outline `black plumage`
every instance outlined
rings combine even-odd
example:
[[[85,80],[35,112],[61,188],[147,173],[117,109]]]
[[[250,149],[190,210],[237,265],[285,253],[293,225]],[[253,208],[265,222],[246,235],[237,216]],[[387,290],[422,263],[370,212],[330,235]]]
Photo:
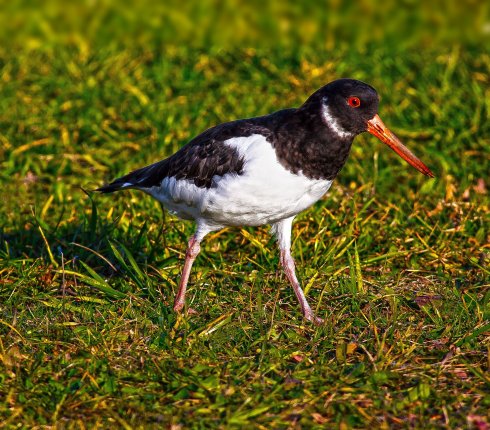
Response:
[[[279,162],[292,173],[300,173],[311,179],[334,179],[347,161],[354,135],[365,130],[365,118],[371,118],[377,111],[378,100],[375,90],[368,86],[349,80],[340,80],[313,93],[301,107],[283,110],[264,116],[227,122],[211,128],[196,137],[169,158],[134,171],[97,190],[106,193],[133,186],[140,188],[149,188],[160,185],[164,178],[171,177],[190,180],[198,187],[209,188],[213,186],[214,178],[229,174],[242,175],[244,167],[244,162],[235,149],[223,143],[229,139],[260,134],[268,140],[275,150]],[[363,108],[356,110],[356,114],[351,118],[343,112],[337,113],[341,121],[346,121],[346,129],[354,131],[350,137],[340,138],[331,128],[325,127],[325,123],[321,116],[322,106],[329,98],[337,98],[341,100],[353,91],[362,92],[366,101],[367,111],[363,113]],[[338,104],[332,102],[333,109],[337,109]]]
[[[222,136],[224,131],[229,133],[224,124],[208,130],[195,138],[170,157],[148,166],[139,169],[117,179],[113,182],[97,190],[105,193],[116,191],[122,188],[130,188],[127,184],[131,184],[140,188],[149,188],[160,185],[163,179],[167,177],[172,177],[191,180],[198,187],[210,188],[213,184],[213,177],[218,176],[223,176],[227,174],[243,174],[243,160],[239,155],[236,149],[229,147],[222,142],[227,139]]]

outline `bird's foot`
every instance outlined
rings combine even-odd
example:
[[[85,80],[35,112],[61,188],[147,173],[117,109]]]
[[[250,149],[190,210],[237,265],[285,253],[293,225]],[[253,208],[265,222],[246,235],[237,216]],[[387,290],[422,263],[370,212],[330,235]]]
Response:
[[[311,322],[315,325],[319,326],[323,324],[325,320],[319,317],[318,317],[312,313],[308,313],[304,315],[306,319]]]
[[[182,313],[181,312],[184,307],[184,302],[176,301],[173,308],[174,312],[178,313]]]
[[[176,304],[175,302],[173,309],[175,313],[181,314],[184,308],[184,302],[177,302]],[[188,308],[186,311],[186,314],[189,315],[197,315],[198,313],[199,312],[192,308]]]

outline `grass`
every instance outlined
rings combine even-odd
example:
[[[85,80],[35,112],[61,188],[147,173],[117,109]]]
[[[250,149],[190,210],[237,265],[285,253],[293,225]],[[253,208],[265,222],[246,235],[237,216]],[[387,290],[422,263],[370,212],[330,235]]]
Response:
[[[319,51],[293,45],[290,49],[203,49],[172,46],[158,49],[99,48],[76,43],[38,49],[21,46],[0,52],[0,151],[3,204],[0,208],[0,427],[9,428],[280,428],[488,428],[490,403],[489,148],[489,89],[490,56],[482,47],[460,45],[407,50],[401,55],[380,45],[366,45],[362,53],[348,48]],[[382,94],[380,117],[436,172],[436,180],[426,179],[369,135],[357,138],[349,161],[325,199],[297,217],[292,235],[298,273],[311,304],[326,321],[320,328],[303,321],[292,289],[278,270],[278,254],[266,228],[228,229],[207,237],[192,272],[188,301],[200,313],[186,317],[170,311],[192,225],[163,213],[157,203],[136,191],[101,197],[90,191],[118,175],[171,154],[197,133],[218,122],[268,113],[279,108],[298,105],[315,89],[341,75],[369,81]]]

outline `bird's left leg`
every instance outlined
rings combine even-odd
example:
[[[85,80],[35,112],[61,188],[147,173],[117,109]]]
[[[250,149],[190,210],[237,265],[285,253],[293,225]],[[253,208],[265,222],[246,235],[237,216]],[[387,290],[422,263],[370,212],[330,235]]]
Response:
[[[184,266],[179,284],[179,288],[175,299],[173,308],[175,312],[179,312],[183,309],[185,302],[185,296],[188,282],[192,266],[196,258],[200,251],[200,243],[206,234],[211,230],[198,225],[196,232],[189,240],[185,260]]]
[[[295,273],[295,263],[290,251],[291,245],[291,232],[293,217],[279,221],[272,225],[272,231],[275,235],[277,239],[280,251],[280,261],[288,279],[292,286],[300,305],[304,317],[318,326],[323,323],[323,319],[316,316],[308,303],[301,287]]]

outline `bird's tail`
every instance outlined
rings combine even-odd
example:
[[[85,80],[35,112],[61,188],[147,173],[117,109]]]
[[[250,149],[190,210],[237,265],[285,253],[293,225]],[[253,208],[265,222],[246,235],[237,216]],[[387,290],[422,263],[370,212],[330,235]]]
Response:
[[[127,183],[125,184],[118,179],[117,179],[111,183],[105,185],[96,189],[96,191],[103,193],[110,193],[124,189],[130,188],[133,184],[129,184]]]
[[[152,174],[156,168],[157,172],[159,167],[164,165],[165,159],[163,161],[138,169],[114,180],[114,181],[95,190],[104,193],[110,193],[121,190],[133,188],[138,188],[138,189],[150,187],[157,184],[158,180],[153,180],[155,176]],[[157,179],[160,177],[156,174]],[[166,176],[163,173],[162,176]]]
[[[121,190],[132,188],[138,183],[136,172],[131,172],[131,173],[116,179],[110,183],[103,186],[95,190],[102,193],[110,193]]]
[[[115,181],[103,186],[96,189],[95,191],[99,191],[101,193],[113,193],[114,191],[118,191],[124,189],[124,187],[116,181]]]

